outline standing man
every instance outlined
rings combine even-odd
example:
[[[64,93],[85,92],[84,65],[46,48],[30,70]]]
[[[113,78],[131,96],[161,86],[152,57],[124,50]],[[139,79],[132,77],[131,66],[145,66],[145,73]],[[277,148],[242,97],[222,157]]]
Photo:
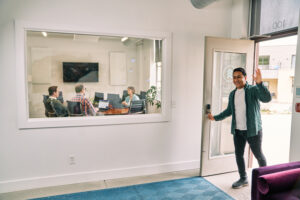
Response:
[[[262,125],[260,111],[260,105],[259,101],[266,103],[271,101],[271,95],[267,88],[263,85],[261,73],[259,69],[256,69],[256,76],[252,76],[257,85],[249,85],[246,80],[247,78],[246,72],[244,68],[237,68],[233,70],[233,82],[236,87],[230,94],[227,108],[224,111],[217,115],[208,114],[208,118],[211,120],[220,121],[231,115],[232,115],[231,132],[233,134],[236,160],[240,177],[240,179],[232,184],[232,188],[240,188],[248,185],[247,175],[246,173],[244,157],[243,158],[246,142],[248,142],[252,151],[258,162],[260,167],[267,165],[265,156],[263,155],[261,147],[262,143]]]
[[[54,115],[52,116],[61,117],[65,117],[69,116],[69,113],[67,108],[58,100],[57,99],[59,95],[58,87],[56,86],[52,86],[48,88],[49,96],[49,97],[46,102],[46,106],[47,110],[48,111]],[[48,115],[50,114],[48,113],[47,113]]]
[[[98,111],[98,108],[94,108],[94,107],[89,99],[85,97],[85,89],[83,85],[81,83],[80,85],[76,85],[75,88],[76,96],[71,99],[72,102],[80,102],[82,107],[83,114],[86,116],[95,116],[97,111]]]

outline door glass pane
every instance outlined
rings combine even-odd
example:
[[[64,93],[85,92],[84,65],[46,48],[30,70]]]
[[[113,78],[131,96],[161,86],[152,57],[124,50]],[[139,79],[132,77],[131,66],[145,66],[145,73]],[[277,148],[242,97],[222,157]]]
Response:
[[[232,78],[233,69],[239,67],[245,68],[246,64],[246,53],[233,53],[227,52],[215,51],[214,54],[213,63],[212,98],[212,114],[217,114],[223,111],[227,108],[228,102],[228,98],[230,93],[235,87],[233,83]],[[234,153],[234,149],[233,138],[231,132],[231,116],[219,122],[215,122],[211,127],[210,134],[210,157],[226,155]]]

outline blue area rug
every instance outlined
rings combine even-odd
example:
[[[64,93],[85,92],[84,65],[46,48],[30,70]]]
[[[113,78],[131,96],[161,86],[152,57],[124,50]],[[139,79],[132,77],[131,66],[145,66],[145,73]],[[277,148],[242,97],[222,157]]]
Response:
[[[54,196],[39,198],[33,200],[233,200],[233,198],[228,195],[218,188],[203,178],[201,177],[193,177],[191,178],[187,178],[167,181],[150,183],[130,186],[115,188],[106,189],[91,191],[76,193]]]

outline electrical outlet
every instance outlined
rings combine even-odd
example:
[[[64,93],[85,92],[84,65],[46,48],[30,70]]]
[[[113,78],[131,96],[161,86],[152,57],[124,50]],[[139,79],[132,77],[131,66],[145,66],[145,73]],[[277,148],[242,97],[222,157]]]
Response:
[[[76,164],[75,160],[75,156],[73,155],[69,155],[69,164],[71,165],[75,165]]]

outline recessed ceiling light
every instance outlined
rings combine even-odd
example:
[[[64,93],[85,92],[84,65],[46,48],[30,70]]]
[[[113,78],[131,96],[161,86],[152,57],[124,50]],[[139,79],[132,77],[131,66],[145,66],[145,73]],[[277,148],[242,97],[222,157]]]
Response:
[[[124,37],[120,40],[123,42],[124,42],[129,39],[128,38],[128,37]]]
[[[42,35],[45,37],[47,37],[47,32],[42,32]]]

